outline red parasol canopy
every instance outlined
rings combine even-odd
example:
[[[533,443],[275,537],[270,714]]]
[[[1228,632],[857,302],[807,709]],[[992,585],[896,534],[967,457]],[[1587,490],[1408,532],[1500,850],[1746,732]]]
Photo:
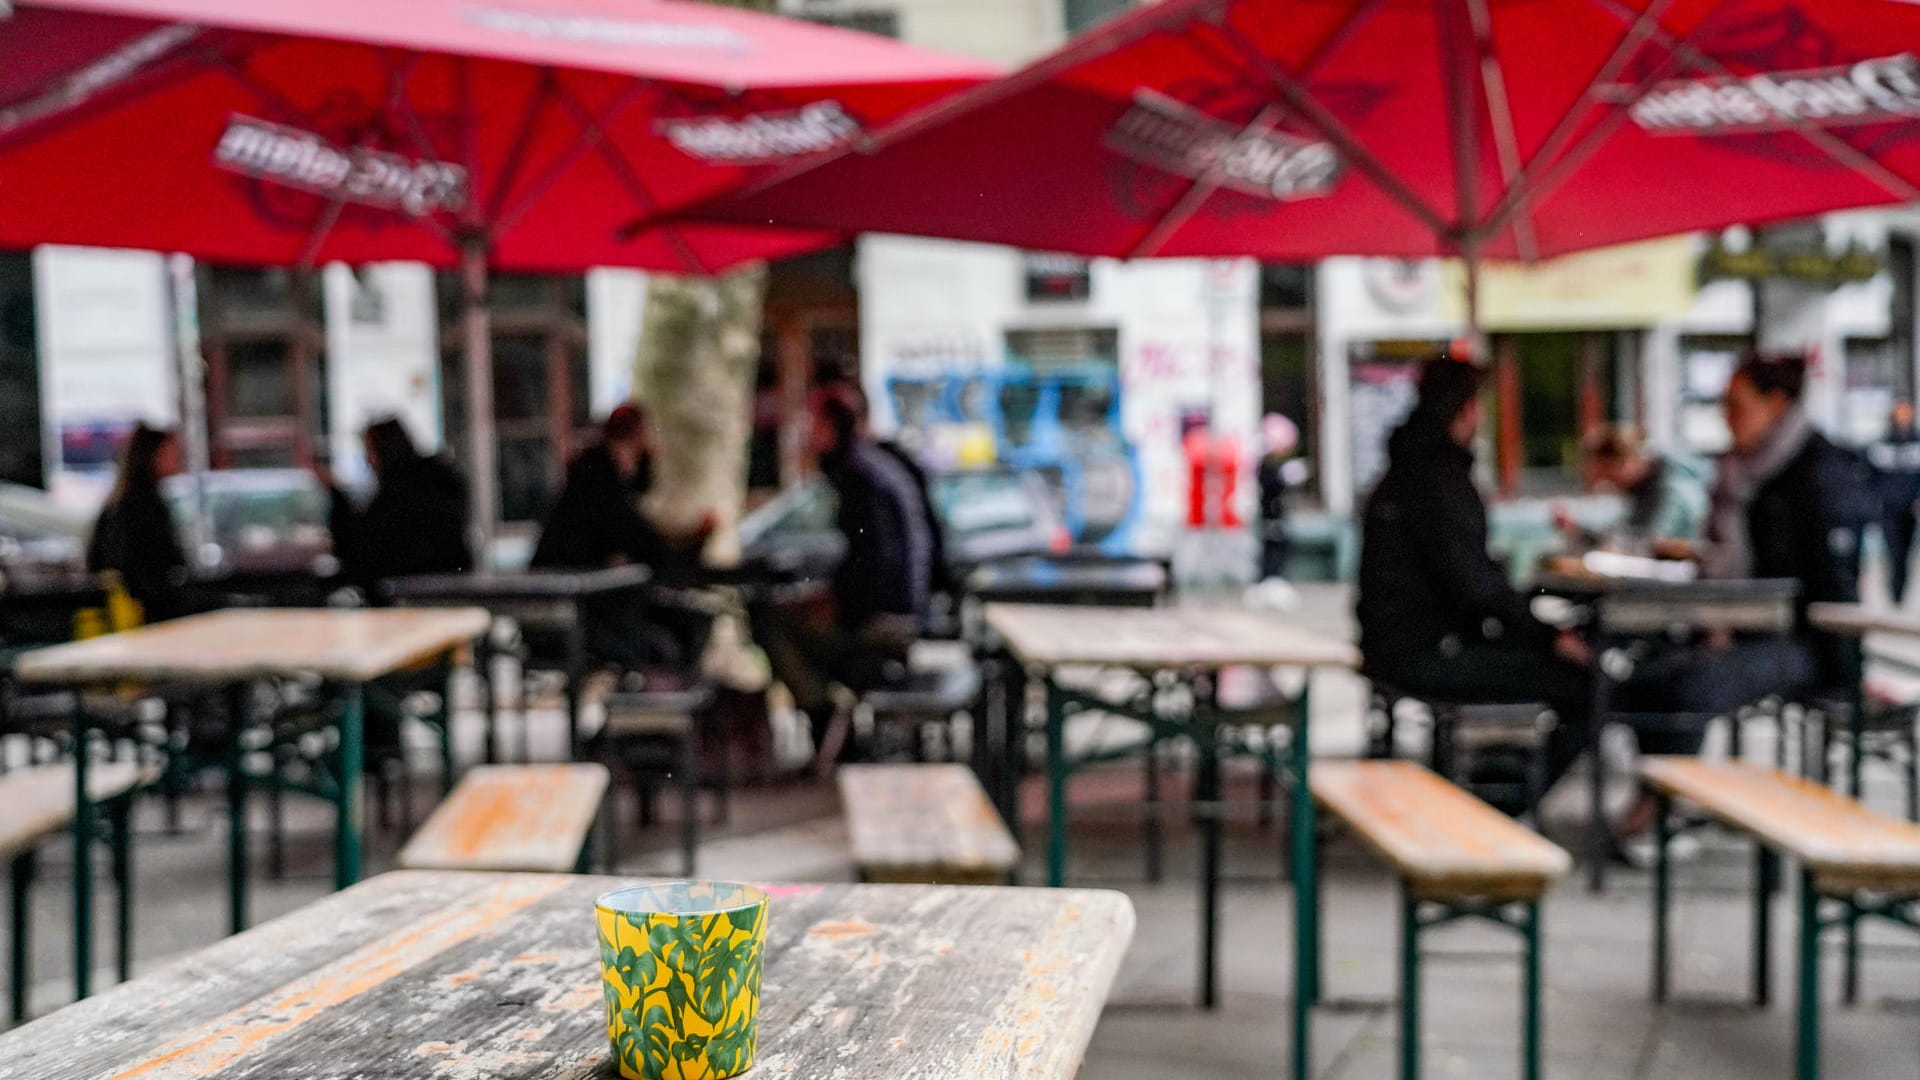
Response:
[[[478,242],[496,269],[560,271],[615,264],[699,273],[832,242],[832,234],[684,224],[622,236],[618,224],[726,191],[764,167],[834,146],[931,99],[994,74],[989,68],[865,35],[710,5],[653,0],[28,0],[0,23],[0,246],[64,243],[143,247],[227,261],[280,264],[409,259],[450,266]]]
[[[695,212],[704,219],[932,235],[1099,255],[1229,256],[1301,261],[1339,254],[1535,258],[1641,238],[1920,198],[1920,6],[1895,0],[1168,0],[1115,19],[1008,79],[953,97],[862,142]]]
[[[493,415],[485,289],[489,268],[562,272],[604,264],[709,274],[749,259],[778,257],[835,242],[834,231],[677,223],[635,230],[621,224],[729,191],[769,167],[830,149],[935,98],[994,75],[990,67],[902,46],[885,39],[711,5],[664,0],[27,0],[12,9],[0,0],[0,247],[56,243],[147,248],[230,262],[309,265],[326,261],[416,260],[466,269],[467,412],[476,418]],[[496,481],[490,426],[475,422],[468,451],[477,533],[491,530]]]

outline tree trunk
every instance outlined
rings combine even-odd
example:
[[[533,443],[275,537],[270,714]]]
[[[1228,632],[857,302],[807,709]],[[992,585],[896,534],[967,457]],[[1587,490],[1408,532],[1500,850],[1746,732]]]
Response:
[[[737,524],[743,510],[751,428],[751,409],[760,348],[760,328],[767,276],[763,266],[712,279],[655,275],[650,280],[634,382],[639,399],[647,406],[657,433],[649,514],[667,532],[689,532],[711,513],[717,527],[708,555],[717,561],[730,562],[738,553]]]

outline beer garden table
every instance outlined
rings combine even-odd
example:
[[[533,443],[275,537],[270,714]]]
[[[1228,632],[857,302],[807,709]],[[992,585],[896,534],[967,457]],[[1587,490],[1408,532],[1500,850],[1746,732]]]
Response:
[[[582,695],[590,663],[585,631],[588,607],[596,601],[645,590],[654,579],[651,570],[642,564],[588,571],[539,570],[422,575],[393,578],[381,583],[385,595],[404,607],[481,607],[497,619],[509,618],[521,626],[557,630],[565,635],[566,656],[564,662],[570,755],[579,756]],[[497,761],[495,698],[488,650],[484,646],[475,663],[486,698],[484,709],[488,724],[487,761]]]
[[[343,888],[359,879],[362,808],[358,796],[362,767],[364,694],[367,685],[388,674],[447,656],[486,633],[489,621],[484,611],[470,608],[438,611],[293,609],[234,609],[198,615],[97,638],[30,651],[19,657],[14,674],[22,683],[87,688],[132,683],[164,683],[226,690],[230,708],[226,760],[229,824],[229,916],[235,933],[247,925],[246,777],[242,733],[247,724],[249,686],[260,680],[317,677],[339,698],[338,743],[332,782],[300,789],[327,799],[336,807],[336,885]],[[92,851],[93,813],[87,794],[89,716],[78,695],[71,720],[76,786],[74,897],[77,996],[86,997],[91,966]]]
[[[578,875],[394,872],[370,880],[0,1037],[0,1080],[97,1080],[104,1077],[313,1080],[361,1077],[397,1080],[484,1077],[494,1080],[593,1080],[611,1075],[594,915],[595,896],[631,882]],[[924,886],[771,885],[756,1076],[864,1080],[972,1080],[983,1077],[1072,1080],[1134,931],[1134,914],[1124,895],[1103,891]]]
[[[1191,737],[1199,751],[1195,804],[1201,827],[1202,1003],[1210,1008],[1217,999],[1217,933],[1221,848],[1220,735],[1234,726],[1235,716],[1216,707],[1212,688],[1222,670],[1229,667],[1302,668],[1309,674],[1298,697],[1288,702],[1292,728],[1287,760],[1266,762],[1285,771],[1290,782],[1289,861],[1296,892],[1295,1076],[1304,1077],[1309,1055],[1308,1011],[1319,995],[1319,924],[1314,807],[1308,787],[1310,763],[1309,693],[1314,673],[1323,669],[1356,670],[1360,658],[1354,646],[1248,610],[1192,608],[1116,608],[997,604],[986,607],[985,621],[1015,659],[1044,684],[1047,698],[1046,735],[1048,788],[1048,884],[1058,887],[1064,882],[1067,847],[1067,781],[1076,768],[1100,757],[1070,758],[1063,735],[1068,709],[1076,707],[1128,716],[1148,724],[1158,738]],[[1178,676],[1192,685],[1193,705],[1185,715],[1171,717],[1074,690],[1057,677],[1074,668],[1122,669],[1150,676]]]

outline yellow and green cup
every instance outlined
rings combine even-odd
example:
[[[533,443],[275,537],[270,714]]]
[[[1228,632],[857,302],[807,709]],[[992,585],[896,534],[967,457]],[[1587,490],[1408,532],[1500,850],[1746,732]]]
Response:
[[[599,896],[596,911],[608,1034],[620,1076],[629,1080],[721,1080],[747,1072],[755,1058],[768,902],[767,893],[748,885],[714,882],[681,882],[628,887]]]

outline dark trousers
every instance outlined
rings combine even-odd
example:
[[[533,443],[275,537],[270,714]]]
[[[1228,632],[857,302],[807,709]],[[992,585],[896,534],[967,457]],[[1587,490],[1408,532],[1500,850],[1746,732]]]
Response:
[[[797,706],[808,715],[817,747],[833,717],[831,686],[837,683],[859,693],[905,677],[910,642],[877,625],[858,629],[846,627],[835,619],[831,605],[812,602],[759,606],[749,613],[753,637],[767,655],[773,677],[787,687]]]
[[[1390,672],[1369,663],[1387,683],[1411,695],[1462,704],[1488,704],[1543,701],[1553,709],[1558,721],[1549,735],[1545,756],[1545,790],[1550,790],[1592,742],[1593,673],[1550,652],[1522,646],[1472,642],[1451,655],[1436,653],[1399,664]]]
[[[1887,550],[1890,593],[1896,605],[1903,602],[1909,579],[1909,565],[1916,534],[1916,518],[1913,499],[1888,499],[1883,511],[1882,531]]]
[[[1713,718],[1733,714],[1746,705],[1773,695],[1789,696],[1815,689],[1819,672],[1813,649],[1803,638],[1779,637],[1737,641],[1727,648],[1698,645],[1673,648],[1646,659],[1614,693],[1611,703],[1635,733],[1643,755],[1697,755]]]

